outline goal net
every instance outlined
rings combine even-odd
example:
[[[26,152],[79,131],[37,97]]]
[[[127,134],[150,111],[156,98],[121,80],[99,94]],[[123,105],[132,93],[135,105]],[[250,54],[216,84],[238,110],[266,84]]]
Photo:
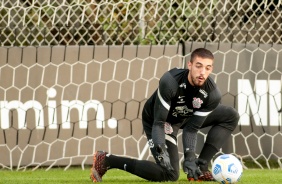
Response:
[[[3,168],[13,170],[23,170],[30,168],[46,167],[47,170],[57,166],[67,168],[78,165],[83,168],[92,164],[92,153],[97,150],[105,150],[114,154],[140,159],[152,160],[141,123],[141,114],[144,103],[157,87],[159,79],[165,71],[175,67],[184,68],[192,50],[198,47],[205,47],[211,50],[217,59],[212,76],[217,83],[222,93],[222,103],[236,108],[240,115],[239,125],[219,153],[232,153],[259,168],[281,168],[282,151],[279,146],[282,140],[281,129],[281,81],[282,65],[280,61],[282,56],[281,33],[277,28],[281,25],[280,8],[280,1],[218,1],[202,0],[196,1],[118,0],[97,1],[91,0],[60,0],[56,1],[30,0],[2,0],[0,4],[1,45],[0,50],[0,164]],[[198,133],[197,154],[201,150],[208,128]],[[178,138],[180,144],[182,135],[180,131]],[[178,153],[183,154],[181,144]]]
[[[142,159],[152,159],[147,146],[141,122],[141,114],[144,103],[157,87],[159,78],[165,71],[175,67],[185,67],[185,58],[189,56],[191,49],[204,46],[212,50],[216,58],[213,77],[218,84],[222,92],[222,103],[237,108],[240,114],[240,124],[222,149],[222,153],[233,153],[244,159],[251,160],[257,167],[281,167],[281,159],[282,153],[280,147],[282,137],[281,130],[281,66],[280,58],[282,53],[281,46],[277,47],[249,45],[243,45],[219,44],[191,43],[185,45],[165,46],[72,46],[37,47],[20,47],[0,48],[1,57],[0,62],[0,93],[1,97],[0,106],[1,126],[0,137],[1,167],[9,169],[24,169],[31,167],[35,169],[42,166],[49,168],[56,166],[63,166],[67,169],[71,165],[80,165],[84,167],[91,164],[93,152],[97,150],[105,150],[112,153]],[[197,153],[201,149],[206,135],[207,129],[199,132]],[[182,154],[181,144],[178,151]],[[186,51],[186,55],[181,54]]]

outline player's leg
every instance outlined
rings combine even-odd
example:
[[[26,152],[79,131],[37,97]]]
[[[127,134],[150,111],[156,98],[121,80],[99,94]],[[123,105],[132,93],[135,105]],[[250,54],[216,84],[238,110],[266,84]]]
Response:
[[[171,128],[172,132],[173,133],[167,133],[165,136],[167,149],[170,159],[171,166],[175,169],[172,171],[170,171],[160,166],[159,160],[157,158],[157,153],[154,145],[152,139],[152,124],[151,122],[153,121],[150,117],[143,114],[142,120],[145,133],[147,137],[150,150],[156,162],[157,163],[151,162],[155,166],[151,168],[153,169],[148,170],[152,165],[151,166],[147,165],[144,165],[145,162],[141,161],[138,165],[139,168],[140,166],[140,171],[139,176],[148,180],[153,181],[174,181],[178,180],[179,176],[179,168],[180,170],[179,163],[179,159],[177,143],[177,134],[179,130],[181,124],[177,124],[172,126],[168,123],[166,123],[164,129],[170,130]],[[142,171],[141,167],[142,168],[148,171]],[[143,175],[144,173],[144,176],[140,176]]]
[[[132,159],[130,158],[118,156],[106,153],[106,152],[99,151],[94,154],[94,158],[96,167],[92,168],[91,174],[91,178],[93,182],[98,182],[102,181],[102,178],[106,171],[113,168],[120,169],[150,181],[175,181],[179,178],[179,161],[175,162],[171,159],[173,168],[178,168],[173,171],[169,171],[162,167],[158,164],[152,161]],[[175,157],[173,149],[176,147],[169,142],[167,142],[169,154]]]
[[[205,144],[200,154],[200,158],[202,158],[208,161],[209,162],[212,158],[219,150],[230,136],[231,134],[237,126],[239,119],[239,115],[238,113],[234,108],[222,105],[219,105],[207,118],[202,127],[202,128],[206,127],[211,126],[211,128],[208,133],[207,136]]]
[[[139,176],[141,176],[141,177],[151,181],[174,181],[178,180],[179,176],[179,163],[178,148],[176,144],[168,140],[166,140],[167,149],[170,159],[171,166],[175,169],[172,171],[170,171],[163,167],[159,164],[157,159],[156,158],[157,155],[155,147],[151,147],[150,149],[152,154],[155,159],[156,163],[152,162],[149,163],[153,163],[152,165],[148,165],[144,164],[146,162],[140,161],[138,167],[140,167],[140,171]],[[148,171],[146,172],[142,171],[141,168],[142,168]],[[148,170],[151,166],[153,166],[152,169]],[[143,177],[140,175],[144,175]]]
[[[102,181],[102,178],[106,171],[110,169],[115,168],[123,170],[150,181],[176,181],[179,177],[179,161],[178,150],[176,142],[176,136],[172,135],[167,135],[166,138],[167,151],[168,151],[170,158],[171,164],[174,169],[173,171],[169,171],[158,164],[152,161],[132,159],[130,158],[113,155],[105,152],[99,151],[94,154],[94,159],[93,166],[91,170],[91,178],[93,182],[98,182]],[[154,158],[156,159],[156,152],[152,144],[151,137],[152,125],[145,120],[143,120],[144,130],[147,136],[149,145],[150,145],[150,149]],[[173,131],[176,135],[179,128],[178,126],[175,126],[174,131]]]
[[[239,115],[238,113],[234,108],[222,105],[219,105],[207,118],[202,127],[202,128],[206,127],[211,126],[211,128],[208,133],[207,136],[206,141],[201,152],[199,156],[199,158],[206,160],[208,164],[209,163],[213,157],[220,149],[229,137],[236,127],[238,123],[239,119]],[[208,165],[200,165],[201,169],[204,173],[209,170],[208,169]],[[209,180],[209,177],[212,177],[208,171],[206,176],[207,180]],[[214,178],[210,178],[211,180]]]

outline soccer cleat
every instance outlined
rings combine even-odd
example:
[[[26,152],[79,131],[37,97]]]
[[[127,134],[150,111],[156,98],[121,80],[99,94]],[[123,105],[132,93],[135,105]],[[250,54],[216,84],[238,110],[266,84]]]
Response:
[[[195,179],[191,177],[187,177],[188,181],[198,181],[200,180],[195,180]]]
[[[102,180],[103,175],[106,173],[109,168],[109,167],[105,159],[106,159],[106,155],[109,153],[102,151],[96,151],[93,158],[93,165],[91,169],[90,180],[91,178],[92,182],[101,182]]]
[[[203,175],[199,176],[199,177],[198,181],[216,181],[212,175],[212,174],[209,170],[207,171],[202,171]]]
[[[187,176],[188,181],[195,181],[199,182],[206,181],[216,181],[213,177],[211,172],[209,171],[204,171],[206,172],[201,172],[204,174],[200,176],[199,175],[198,180],[193,179],[195,178],[189,177]]]

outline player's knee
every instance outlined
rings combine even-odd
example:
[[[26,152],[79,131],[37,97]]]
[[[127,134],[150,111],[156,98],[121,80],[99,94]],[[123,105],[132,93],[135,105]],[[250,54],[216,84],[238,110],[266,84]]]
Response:
[[[230,129],[234,130],[237,126],[239,121],[240,116],[239,115],[238,111],[234,108],[232,107],[228,107],[228,111],[227,112],[228,116],[227,116],[229,119],[229,121],[228,121]]]
[[[180,175],[179,170],[175,170],[171,171],[166,171],[166,178],[167,176],[166,180],[169,181],[177,181],[178,180]]]

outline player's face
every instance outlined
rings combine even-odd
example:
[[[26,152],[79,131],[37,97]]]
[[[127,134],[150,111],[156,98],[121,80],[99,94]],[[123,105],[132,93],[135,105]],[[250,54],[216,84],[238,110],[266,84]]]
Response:
[[[189,71],[188,78],[189,81],[192,86],[202,86],[212,71],[213,67],[213,60],[211,59],[206,58],[196,57],[193,62],[188,62],[188,67]]]

